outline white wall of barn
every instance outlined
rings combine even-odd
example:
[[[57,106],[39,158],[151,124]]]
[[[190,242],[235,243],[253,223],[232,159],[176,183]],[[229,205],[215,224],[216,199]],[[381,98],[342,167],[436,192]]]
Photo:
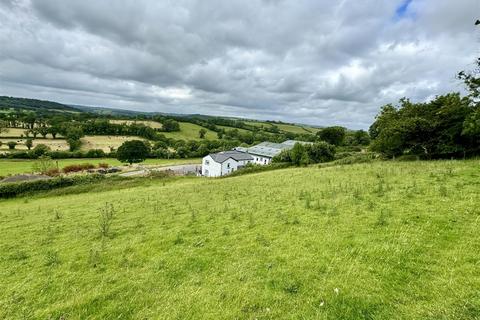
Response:
[[[256,165],[257,164],[263,165],[270,164],[272,159],[268,157],[252,154],[250,155],[253,157],[253,161]]]

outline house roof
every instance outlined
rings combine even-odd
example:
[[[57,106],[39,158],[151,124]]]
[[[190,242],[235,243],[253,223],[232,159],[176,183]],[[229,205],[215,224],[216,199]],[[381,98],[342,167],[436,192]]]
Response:
[[[224,152],[213,153],[215,154],[210,154],[210,157],[216,162],[221,163],[227,160],[227,159],[231,158],[237,161],[253,160],[253,157],[249,154],[244,152],[236,151],[222,151]]]
[[[267,157],[271,158],[277,155],[283,150],[288,150],[292,148],[296,143],[300,143],[305,144],[309,142],[298,141],[296,140],[287,140],[281,143],[263,142],[257,145],[253,146],[249,148],[242,148],[240,147],[235,149],[235,150],[247,152],[251,154]]]

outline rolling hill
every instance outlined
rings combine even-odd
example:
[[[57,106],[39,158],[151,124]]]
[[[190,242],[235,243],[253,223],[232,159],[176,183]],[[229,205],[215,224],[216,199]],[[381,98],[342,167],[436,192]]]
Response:
[[[0,259],[0,318],[10,319],[25,318],[112,319],[116,318],[221,319],[475,319],[480,312],[478,265],[480,260],[479,208],[479,160],[466,161],[403,162],[385,162],[323,168],[313,167],[287,169],[221,179],[190,178],[174,179],[145,179],[135,185],[106,183],[87,188],[74,187],[36,196],[1,201],[0,248],[3,253]],[[106,213],[114,216],[107,234],[101,232]]]

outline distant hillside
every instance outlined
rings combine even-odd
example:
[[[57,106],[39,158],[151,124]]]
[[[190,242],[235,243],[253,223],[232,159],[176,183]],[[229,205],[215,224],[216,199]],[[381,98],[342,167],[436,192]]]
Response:
[[[21,98],[4,96],[0,96],[0,108],[8,109],[11,108],[16,109],[39,110],[52,110],[68,112],[79,112],[79,110],[70,106],[55,102],[44,100]]]

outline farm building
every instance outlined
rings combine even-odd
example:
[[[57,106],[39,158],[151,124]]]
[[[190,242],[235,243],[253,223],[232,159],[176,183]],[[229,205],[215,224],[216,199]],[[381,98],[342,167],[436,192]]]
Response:
[[[279,154],[283,150],[288,150],[292,148],[296,143],[300,143],[304,144],[309,142],[305,142],[293,140],[288,140],[281,143],[263,142],[257,145],[248,148],[240,147],[235,148],[235,150],[247,153],[252,155],[254,159],[254,163],[262,165],[271,164],[272,158]]]
[[[249,163],[253,162],[253,157],[247,153],[233,150],[234,151],[227,151],[210,154],[204,157],[202,163],[202,176],[215,177],[226,175]]]
[[[279,154],[283,150],[290,150],[297,142],[303,144],[309,142],[305,142],[293,140],[288,140],[282,143],[263,142],[257,145],[250,147],[237,147],[232,150],[208,155],[203,158],[202,167],[202,175],[205,176],[214,177],[226,175],[249,163],[264,165],[270,164],[273,157]]]

